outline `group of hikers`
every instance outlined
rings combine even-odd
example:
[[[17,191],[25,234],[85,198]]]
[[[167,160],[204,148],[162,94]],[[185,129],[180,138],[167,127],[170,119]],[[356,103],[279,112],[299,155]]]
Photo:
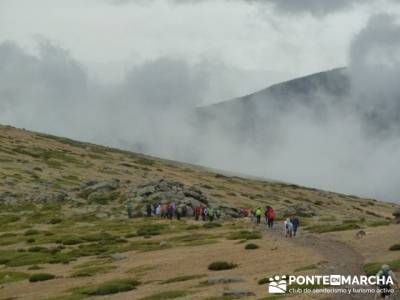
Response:
[[[211,221],[220,218],[220,212],[213,208],[202,205],[192,208],[190,208],[190,212],[186,206],[176,205],[175,201],[164,204],[145,204],[146,217],[156,216],[171,219],[175,218],[179,220],[183,217],[187,217],[189,212],[191,215],[196,220]],[[264,210],[260,207],[256,208],[252,210],[248,209],[242,209],[240,214],[242,217],[246,217],[250,216],[253,221],[260,226],[262,217],[264,216],[267,227],[271,229],[274,227],[274,223],[276,216],[274,209],[270,206],[266,206]],[[296,237],[300,222],[298,217],[293,216],[285,219],[284,226],[285,237],[289,238]],[[394,279],[394,283],[398,283],[395,274],[390,269],[389,265],[383,265],[377,276],[382,277],[390,276]],[[387,298],[392,293],[388,290],[392,287],[387,285],[378,286],[383,289],[381,293],[381,298]],[[133,218],[133,207],[132,202],[128,202],[127,210],[129,218]]]
[[[257,224],[260,224],[261,222],[262,215],[264,215],[266,224],[267,224],[268,228],[273,228],[274,222],[276,216],[274,211],[272,207],[267,205],[263,213],[261,207],[259,207],[255,209],[253,209],[251,213],[253,217],[253,218]]]
[[[203,221],[213,221],[220,218],[220,212],[214,208],[201,205],[190,209],[189,212],[187,205],[178,205],[173,201],[168,203],[157,203],[153,204],[147,203],[145,206],[145,216],[150,217],[154,216],[171,219],[175,218],[179,220],[183,217],[193,217],[197,221],[201,219]],[[256,224],[261,224],[262,216],[264,216],[267,227],[271,229],[274,227],[274,223],[276,218],[276,214],[274,210],[271,206],[266,206],[264,210],[260,207],[254,209],[250,211],[249,209],[242,209],[240,215],[244,217],[250,216]],[[285,237],[291,238],[296,236],[300,223],[299,219],[296,216],[285,219],[284,223]],[[128,218],[133,218],[133,205],[131,201],[127,205]]]
[[[215,220],[220,218],[220,212],[214,208],[200,205],[192,209],[191,207],[189,213],[187,205],[178,205],[173,201],[171,202],[162,204],[158,203],[154,204],[149,204],[149,203],[145,205],[145,216],[148,217],[156,216],[158,217],[171,219],[175,218],[179,221],[182,217],[186,217],[190,216],[193,217],[197,220],[209,221],[211,222]],[[133,218],[133,207],[132,202],[128,202],[127,210],[129,218]]]
[[[270,206],[266,206],[264,210],[263,211],[261,207],[256,208],[251,211],[251,216],[253,220],[256,224],[261,224],[262,215],[263,217],[264,215],[267,227],[272,229],[274,226],[274,222],[276,218],[276,215],[274,209]],[[299,218],[295,216],[291,216],[293,217],[288,218],[284,221],[284,225],[285,237],[291,238],[296,236],[300,223]]]

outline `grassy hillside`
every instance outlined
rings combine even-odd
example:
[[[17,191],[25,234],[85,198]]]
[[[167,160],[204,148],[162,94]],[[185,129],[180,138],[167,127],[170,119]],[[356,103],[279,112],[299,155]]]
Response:
[[[216,223],[207,223],[187,218],[180,221],[138,217],[128,220],[126,213],[127,201],[133,200],[138,216],[141,211],[137,193],[149,184],[162,180],[173,182],[201,195],[211,204],[232,209],[271,205],[276,209],[278,220],[293,214],[299,215],[303,229],[325,239],[325,231],[346,243],[359,228],[388,235],[385,244],[393,241],[398,228],[390,224],[395,205],[387,203],[287,184],[242,178],[213,172],[204,168],[155,158],[137,154],[3,126],[0,130],[0,281],[0,299],[81,299],[115,293],[115,299],[228,299],[220,296],[239,290],[249,291],[251,299],[267,297],[262,279],[277,273],[323,270],[331,263],[327,258],[328,254],[317,248],[312,248],[306,240],[296,245],[296,251],[291,251],[293,242],[282,238],[280,229],[270,233],[262,226],[256,226],[246,218],[233,218],[226,214]],[[376,251],[372,248],[362,255],[371,263],[398,259],[394,251],[387,251],[387,256],[379,257],[370,253]],[[218,269],[225,265],[219,261],[227,262],[230,270],[208,269],[211,264]],[[100,185],[102,192],[89,190]],[[251,242],[259,247],[245,246]],[[140,201],[148,201],[144,195]]]

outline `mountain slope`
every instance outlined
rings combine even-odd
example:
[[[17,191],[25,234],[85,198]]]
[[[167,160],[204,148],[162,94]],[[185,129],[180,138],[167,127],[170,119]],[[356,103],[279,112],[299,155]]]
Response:
[[[264,148],[261,137],[268,139],[279,139],[279,130],[288,126],[283,120],[287,116],[306,111],[318,118],[322,118],[332,106],[336,109],[345,105],[350,88],[350,82],[345,67],[325,72],[318,73],[277,84],[249,95],[198,108],[196,112],[196,118],[200,134],[207,135],[209,130],[215,131],[233,143],[243,142],[252,143],[256,146],[261,143],[260,150]]]
[[[276,182],[259,180],[223,174],[200,167],[156,158],[0,125],[0,299],[84,299],[93,296],[113,294],[112,299],[167,299],[182,297],[198,300],[217,299],[225,293],[245,292],[252,300],[266,296],[265,279],[275,274],[325,273],[334,271],[338,273],[359,272],[362,263],[374,263],[364,266],[371,273],[382,262],[393,262],[398,265],[396,253],[388,250],[398,236],[398,226],[392,224],[392,212],[398,205]],[[143,204],[155,201],[173,201],[187,201],[188,205],[207,200],[209,205],[218,207],[223,213],[217,222],[196,221],[190,215],[180,220],[141,217]],[[265,207],[272,205],[277,213],[276,229],[266,229],[264,225],[256,225],[247,218],[231,218],[237,208]],[[293,241],[282,236],[282,218],[293,215],[300,216],[300,236]],[[209,264],[221,266],[221,262],[235,263],[230,270],[213,271]],[[133,202],[136,217],[128,219],[126,210],[129,199]],[[368,236],[358,240],[353,239],[360,228],[364,228]],[[246,250],[250,241],[257,245],[260,249]],[[303,299],[301,295],[291,295],[289,299]]]

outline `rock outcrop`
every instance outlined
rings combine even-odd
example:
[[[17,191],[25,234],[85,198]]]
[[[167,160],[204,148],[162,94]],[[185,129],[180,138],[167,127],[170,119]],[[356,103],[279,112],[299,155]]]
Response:
[[[220,211],[222,215],[230,216],[235,218],[240,216],[240,210],[226,203],[222,203],[210,198],[195,186],[186,187],[183,183],[174,181],[161,180],[157,182],[152,182],[132,190],[129,198],[133,200],[134,204],[139,207],[142,214],[145,214],[145,204],[149,204],[153,205],[160,204],[165,204],[174,201],[177,205],[182,207],[186,211],[186,215],[191,216],[195,207],[202,206],[208,206]]]

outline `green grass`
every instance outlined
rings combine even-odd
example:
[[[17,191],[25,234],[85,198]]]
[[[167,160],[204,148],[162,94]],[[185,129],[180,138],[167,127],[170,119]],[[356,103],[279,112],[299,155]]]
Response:
[[[107,281],[101,284],[89,287],[80,288],[75,291],[75,293],[83,295],[95,296],[99,296],[115,294],[130,291],[136,289],[141,283],[134,279],[117,279],[115,280]]]
[[[237,267],[238,265],[231,262],[221,261],[217,261],[210,264],[209,263],[208,269],[212,271],[229,270]]]
[[[11,233],[5,233],[1,235],[0,236],[0,246],[10,245],[13,244],[17,243],[21,240],[21,236],[17,235],[19,234]]]
[[[162,231],[167,229],[168,225],[164,224],[146,224],[138,227],[137,232],[136,232],[138,236],[152,236],[159,235],[163,232]]]
[[[217,236],[216,235],[200,233],[198,234],[187,234],[173,237],[168,240],[171,243],[178,246],[195,246],[200,245],[211,244],[217,242],[216,240]]]
[[[36,273],[38,274],[33,274],[29,277],[29,281],[33,283],[35,282],[44,281],[50,280],[55,278],[55,275],[47,273]]]
[[[363,266],[363,271],[367,274],[365,275],[371,276],[377,274],[383,264],[385,264],[389,265],[392,270],[396,272],[399,271],[400,271],[400,259],[398,260],[397,260],[386,262],[376,262],[368,263]]]
[[[21,281],[26,279],[29,278],[29,274],[24,273],[20,272],[4,271],[5,272],[0,272],[0,284],[4,284],[12,282]]]
[[[204,274],[200,274],[198,275],[186,275],[174,277],[163,281],[159,284],[167,284],[171,283],[187,281],[197,279],[204,278],[202,277],[208,276]]]
[[[246,240],[261,239],[262,237],[261,233],[258,231],[254,231],[242,230],[240,231],[236,231],[231,233],[226,237],[230,240]]]
[[[34,235],[38,235],[40,232],[38,230],[32,229],[28,229],[30,230],[25,231],[24,235],[27,236]]]
[[[141,300],[163,300],[174,299],[182,297],[184,297],[190,294],[190,292],[185,290],[173,290],[171,291],[167,291],[158,293],[145,297],[138,299]]]
[[[71,277],[87,277],[94,276],[98,274],[104,274],[110,272],[118,267],[114,266],[91,266],[93,267],[88,267],[77,270],[73,272],[72,271]]]
[[[388,220],[381,220],[383,221],[378,221],[367,223],[367,226],[370,227],[386,226],[390,225],[392,222]]]
[[[222,227],[222,224],[215,222],[211,222],[203,224],[203,226],[201,227],[208,229],[216,228],[221,227]]]

